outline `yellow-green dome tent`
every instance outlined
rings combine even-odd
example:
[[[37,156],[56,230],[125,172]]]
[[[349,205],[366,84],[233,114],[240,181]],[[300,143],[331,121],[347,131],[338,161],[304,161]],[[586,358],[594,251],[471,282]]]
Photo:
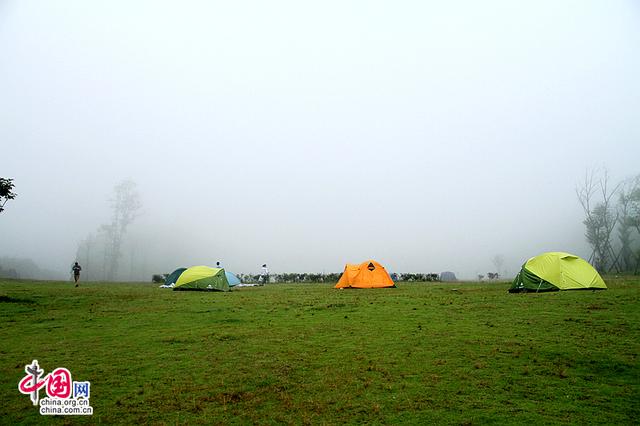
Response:
[[[174,290],[188,290],[221,291],[229,291],[229,284],[223,268],[213,268],[205,266],[196,266],[188,268],[182,272],[175,284]]]
[[[586,289],[608,289],[600,275],[590,264],[580,257],[565,252],[548,252],[529,259],[524,265],[514,280],[509,292],[531,292]]]

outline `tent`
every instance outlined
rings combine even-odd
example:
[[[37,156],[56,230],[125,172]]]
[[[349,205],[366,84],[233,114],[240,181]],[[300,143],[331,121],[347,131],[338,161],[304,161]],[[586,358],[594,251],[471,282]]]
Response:
[[[175,270],[165,278],[165,285],[170,286],[168,285],[175,284],[180,276],[187,268],[182,268],[182,267]]]
[[[194,290],[229,291],[229,284],[223,268],[213,268],[205,266],[196,266],[185,269],[179,277],[175,285],[174,290]]]
[[[349,264],[345,265],[344,272],[334,288],[375,288],[394,287],[396,286],[383,266],[374,260],[368,260],[358,265],[354,264]]]
[[[225,272],[225,273],[228,283],[230,287],[233,287],[241,283],[240,279],[237,276],[230,272],[226,271]]]
[[[562,252],[548,252],[532,258],[525,262],[521,270],[515,278],[509,292],[531,292],[586,289],[607,289],[606,285],[596,270],[585,260],[577,256]]]
[[[445,271],[440,274],[440,281],[457,281],[456,274],[450,271]]]

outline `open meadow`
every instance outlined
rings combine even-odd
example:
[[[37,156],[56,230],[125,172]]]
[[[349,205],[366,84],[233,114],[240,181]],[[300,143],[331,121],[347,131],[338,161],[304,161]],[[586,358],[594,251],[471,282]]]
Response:
[[[336,290],[327,284],[280,284],[238,289],[228,293],[176,292],[138,283],[84,283],[76,289],[72,283],[0,280],[0,423],[9,424],[57,423],[152,424],[342,424],[346,423],[469,424],[540,424],[544,423],[609,424],[637,424],[640,414],[640,278],[605,278],[609,291],[574,291],[534,294],[507,294],[508,283],[402,283],[395,289],[361,290]],[[27,395],[20,394],[17,387],[26,366],[35,358],[46,373],[60,366],[69,369],[74,380],[90,381],[93,416],[42,417]]]

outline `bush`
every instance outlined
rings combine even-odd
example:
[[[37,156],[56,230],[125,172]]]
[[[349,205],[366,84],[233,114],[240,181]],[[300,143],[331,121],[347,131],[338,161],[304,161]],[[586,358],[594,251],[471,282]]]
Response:
[[[155,283],[163,283],[165,282],[165,278],[169,275],[167,274],[154,274],[152,277],[152,282]]]

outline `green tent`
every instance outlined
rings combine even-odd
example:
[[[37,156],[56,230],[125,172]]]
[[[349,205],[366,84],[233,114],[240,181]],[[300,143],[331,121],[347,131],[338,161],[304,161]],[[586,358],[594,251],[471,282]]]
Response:
[[[175,284],[180,276],[187,268],[179,268],[175,270],[165,278],[165,285],[168,285]]]
[[[175,285],[174,290],[192,290],[215,291],[229,291],[229,284],[223,268],[213,268],[205,266],[196,266],[185,269],[179,277]]]
[[[525,262],[521,270],[515,278],[509,292],[532,292],[587,289],[608,289],[600,275],[590,264],[580,257],[571,254],[560,252],[548,252],[532,258]]]

